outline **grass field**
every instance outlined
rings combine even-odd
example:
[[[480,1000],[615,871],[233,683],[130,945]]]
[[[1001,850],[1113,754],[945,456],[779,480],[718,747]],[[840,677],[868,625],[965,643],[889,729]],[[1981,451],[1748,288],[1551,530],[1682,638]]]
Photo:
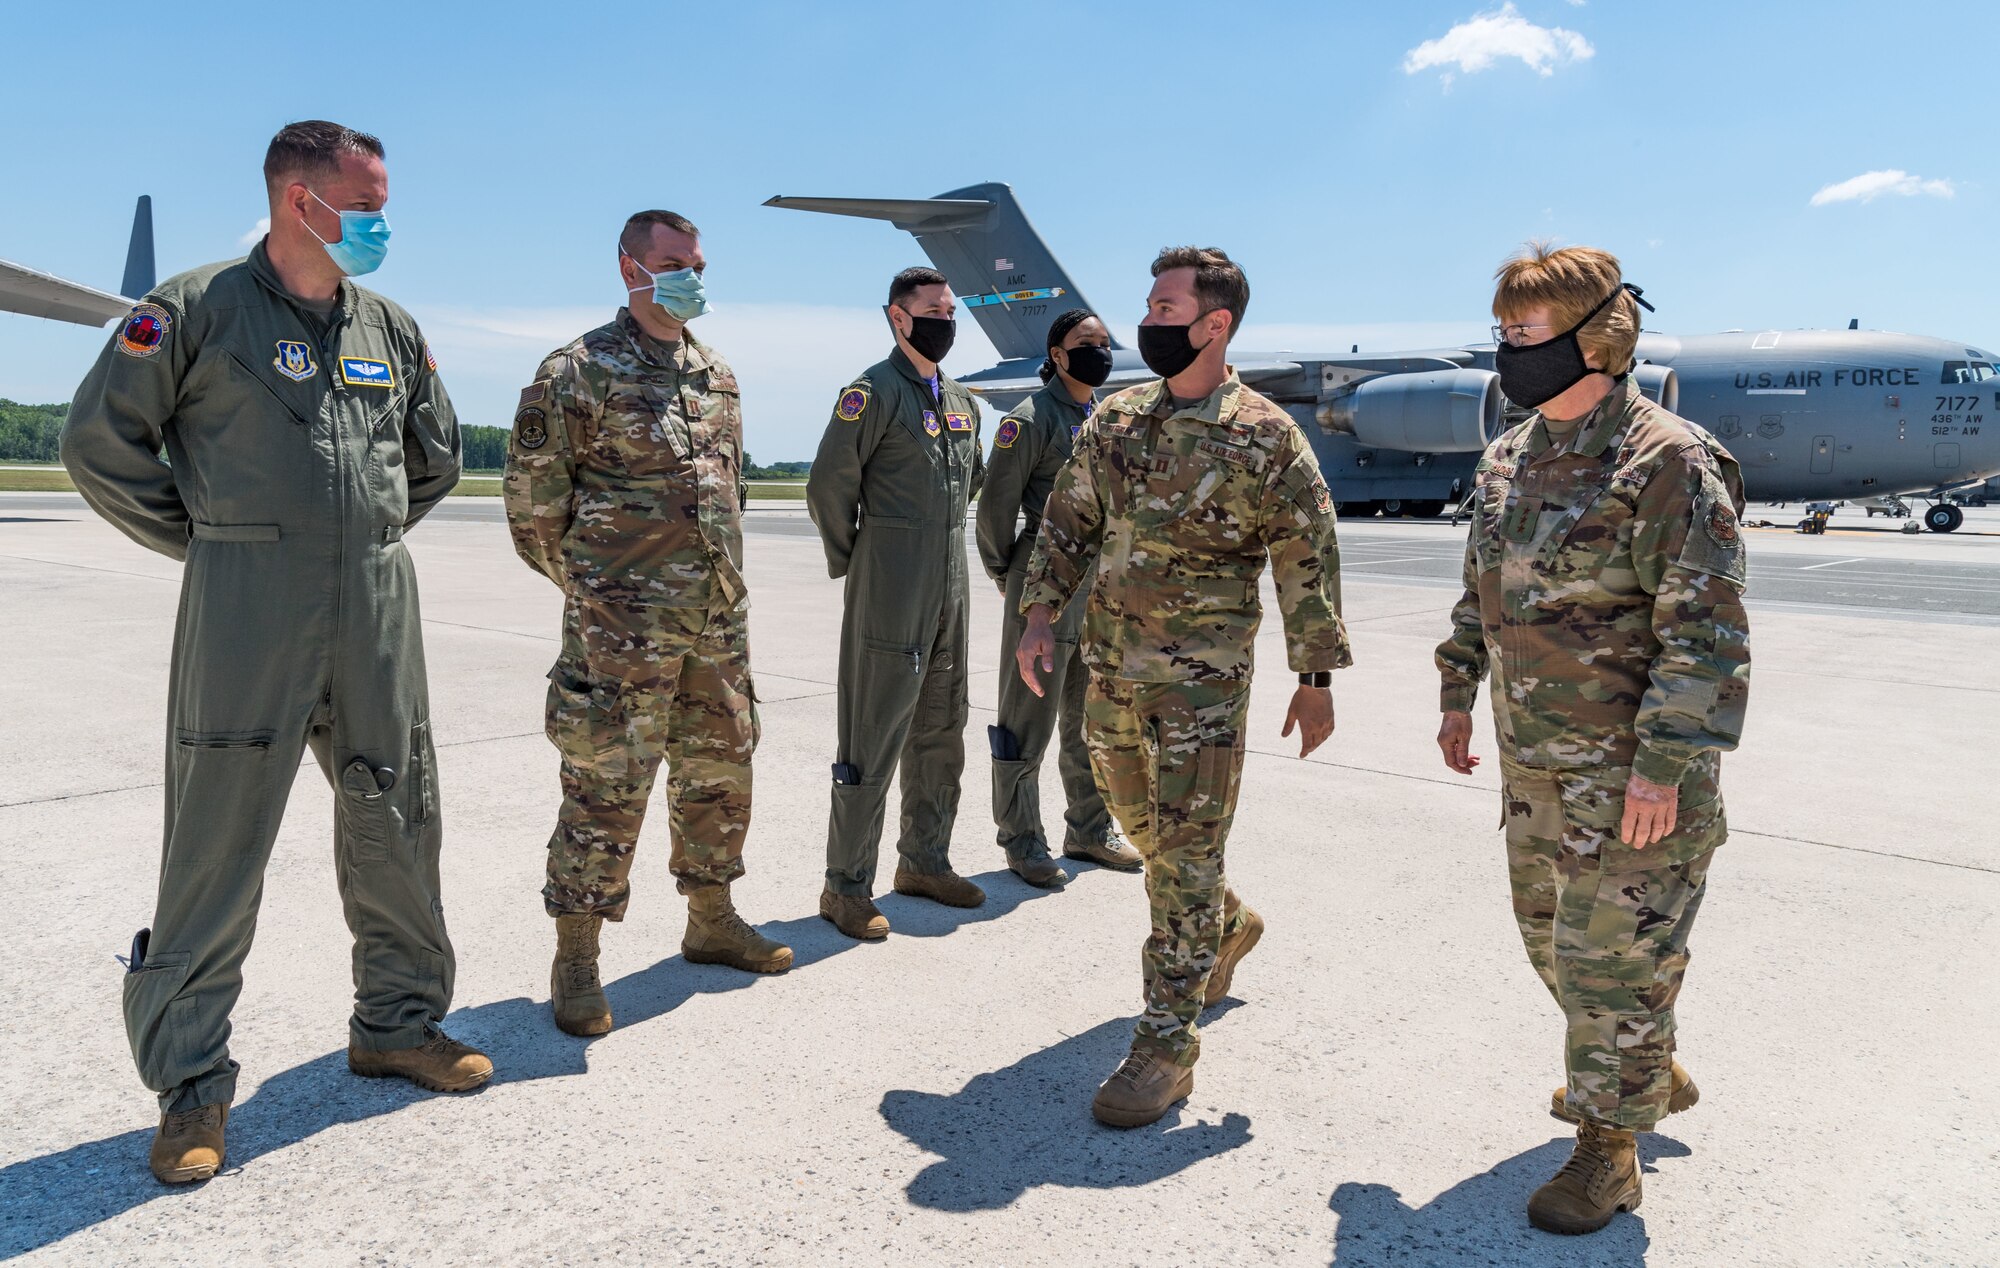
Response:
[[[51,466],[39,469],[0,469],[0,492],[70,492],[75,488],[61,467]],[[452,496],[477,497],[498,497],[502,491],[499,473],[468,473],[452,491]],[[751,498],[758,500],[804,500],[804,482],[770,482],[753,481],[750,485]]]

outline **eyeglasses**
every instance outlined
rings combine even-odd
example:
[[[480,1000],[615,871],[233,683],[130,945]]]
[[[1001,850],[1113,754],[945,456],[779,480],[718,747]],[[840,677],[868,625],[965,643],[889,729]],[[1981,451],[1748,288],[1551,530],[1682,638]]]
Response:
[[[1513,346],[1521,346],[1529,342],[1527,335],[1533,331],[1547,331],[1554,328],[1545,324],[1518,324],[1494,325],[1489,328],[1495,343],[1504,342]]]

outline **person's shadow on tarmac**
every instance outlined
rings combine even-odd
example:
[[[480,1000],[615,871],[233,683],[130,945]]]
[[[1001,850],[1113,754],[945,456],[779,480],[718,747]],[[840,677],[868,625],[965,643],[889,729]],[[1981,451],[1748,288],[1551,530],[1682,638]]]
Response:
[[[1643,1218],[1639,1213],[1617,1215],[1607,1227],[1589,1236],[1568,1237],[1540,1232],[1528,1223],[1524,1208],[1529,1194],[1556,1173],[1569,1155],[1574,1139],[1564,1136],[1514,1156],[1450,1188],[1419,1208],[1406,1205],[1397,1191],[1382,1184],[1343,1183],[1333,1191],[1329,1205],[1339,1218],[1331,1264],[1341,1268],[1477,1262],[1552,1268],[1569,1265],[1592,1268],[1644,1268],[1649,1241]],[[1657,1159],[1687,1157],[1692,1150],[1670,1137],[1648,1132],[1638,1137],[1642,1174],[1653,1175]]]
[[[151,1201],[170,1201],[189,1190],[158,1185],[145,1168],[153,1127],[150,1122],[143,1127],[0,1168],[0,1261],[48,1245]],[[230,1112],[226,1165],[228,1172],[331,1128],[386,1115],[434,1095],[397,1080],[363,1080],[349,1074],[342,1049],[285,1070],[265,1080]],[[584,1074],[589,1043],[555,1030],[545,1000],[516,997],[455,1011],[445,1020],[448,1033],[485,1051],[496,1062],[493,1086]],[[761,978],[719,966],[694,965],[676,955],[605,985],[619,1029],[640,1025],[673,1011],[695,995],[752,989]],[[896,936],[940,937],[965,924],[995,919],[1048,892],[1029,887],[1004,870],[975,878],[989,893],[981,908],[961,910],[896,895],[888,904]],[[816,915],[760,925],[760,931],[793,947],[793,972],[860,946]],[[1103,1075],[1089,1075],[1090,1088]]]
[[[977,1075],[961,1091],[948,1095],[907,1090],[890,1091],[879,1108],[888,1125],[940,1159],[921,1171],[906,1188],[909,1201],[920,1207],[957,1213],[1009,1207],[1033,1187],[1047,1185],[1099,1189],[1143,1186],[1247,1143],[1252,1138],[1247,1117],[1231,1112],[1218,1123],[1189,1121],[1183,1105],[1152,1126],[1127,1130],[1106,1128],[1090,1118],[1090,1102],[1097,1087],[1123,1057],[1131,1039],[1132,1019],[1119,1017],[996,1071]],[[1209,1011],[1211,1021],[1235,1004],[1227,1003]]]

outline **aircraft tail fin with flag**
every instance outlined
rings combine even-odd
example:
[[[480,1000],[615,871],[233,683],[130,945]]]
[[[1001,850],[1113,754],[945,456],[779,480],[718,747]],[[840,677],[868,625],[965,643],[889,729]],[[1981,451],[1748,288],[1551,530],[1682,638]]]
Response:
[[[985,182],[924,199],[773,197],[766,206],[885,220],[913,235],[932,263],[946,277],[959,302],[970,311],[1003,358],[1039,360],[1045,353],[1045,336],[1051,321],[1063,312],[1088,305],[1022,211],[1009,185]]]

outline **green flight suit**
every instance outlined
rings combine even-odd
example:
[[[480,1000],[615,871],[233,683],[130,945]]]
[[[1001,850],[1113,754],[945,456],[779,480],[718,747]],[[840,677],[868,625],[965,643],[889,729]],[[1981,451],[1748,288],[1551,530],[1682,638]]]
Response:
[[[455,965],[439,898],[440,821],[415,572],[401,537],[457,483],[461,448],[454,414],[414,320],[394,303],[343,280],[333,312],[319,317],[287,295],[261,244],[246,258],[171,277],[132,311],[79,388],[62,435],[62,460],[86,501],[133,540],[185,563],[169,684],[164,849],[153,927],[136,941],[123,992],[128,1035],[142,1078],[171,1111],[232,1100],[238,1068],[226,1046],[262,890],[263,874],[302,752],[308,745],[337,792],[334,839],[338,887],[354,942],[352,1046],[383,1051],[419,1045],[450,1005]]]
[[[1064,844],[1101,843],[1110,829],[1110,817],[1092,773],[1084,732],[1084,698],[1089,676],[1077,645],[1090,589],[1087,579],[1054,623],[1054,669],[1043,676],[1045,694],[1037,697],[1014,671],[1015,653],[1027,625],[1020,607],[1023,582],[1037,539],[1045,503],[1074,447],[1074,439],[1094,403],[1078,403],[1058,378],[1017,406],[997,427],[976,512],[978,550],[983,565],[992,579],[1004,582],[997,725],[1013,741],[1017,759],[993,755],[993,807],[998,840],[1011,862],[1048,854],[1038,793],[1041,760],[1052,736],[1058,739],[1058,766],[1066,796]]]
[[[966,511],[983,475],[979,406],[969,392],[940,372],[937,396],[899,348],[843,389],[808,476],[807,506],[822,539],[831,577],[846,579],[838,688],[838,747],[828,837],[827,886],[836,894],[871,895],[890,773],[901,763],[902,810],[898,849],[905,867],[921,875],[945,872],[964,759],[963,731],[968,712]],[[859,782],[841,782],[843,765]]]

